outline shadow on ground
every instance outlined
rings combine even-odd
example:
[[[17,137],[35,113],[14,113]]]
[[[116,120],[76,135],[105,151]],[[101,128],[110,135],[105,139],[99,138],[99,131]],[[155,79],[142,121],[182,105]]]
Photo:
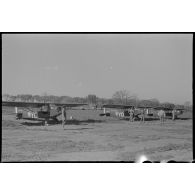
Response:
[[[92,123],[103,123],[107,121],[105,120],[99,120],[91,119],[83,120],[79,120],[73,119],[75,120],[67,120],[65,125],[86,125]],[[44,122],[40,121],[35,121],[37,122],[23,122],[20,124],[27,126],[44,126]],[[62,124],[62,121],[61,120],[57,121],[50,120],[48,123],[50,125]],[[159,119],[157,118],[145,118],[145,121],[159,121]],[[178,118],[175,120],[189,120],[189,118]],[[140,121],[140,119],[138,120],[138,119],[134,121]],[[129,121],[129,119],[125,119],[127,121]],[[123,120],[124,120],[124,119],[120,119]]]
[[[33,122],[35,123],[29,122],[23,122],[20,124],[27,126],[43,126],[43,122]]]
[[[175,120],[189,120],[193,118],[191,118],[178,118]]]
[[[77,120],[73,119],[75,120],[67,120],[65,124],[66,125],[81,125],[81,124],[83,125],[89,123],[101,123],[106,121],[102,120],[96,120],[92,119],[84,120]],[[24,122],[20,123],[23,125],[30,126],[43,126],[44,124],[44,122],[40,121],[42,122]],[[47,122],[49,123],[47,124],[51,125],[62,124],[62,121],[58,120],[60,121],[55,121],[51,120]]]
[[[66,127],[65,125],[64,130],[72,130],[70,131],[75,130],[82,130],[93,129],[95,128],[76,128],[72,129],[74,128],[68,129],[67,125]]]
[[[153,121],[160,120],[158,118],[145,118],[145,121]],[[140,118],[136,118],[136,119],[133,120],[135,121],[141,121],[141,119]],[[125,120],[128,121],[129,121],[129,118],[126,118]],[[122,119],[120,120],[124,120],[125,119]]]
[[[101,123],[106,121],[104,120],[98,120],[92,119],[88,119],[86,120],[68,120],[67,119],[66,124],[79,125],[85,123],[83,124],[88,123]],[[61,121],[60,122],[61,124]]]

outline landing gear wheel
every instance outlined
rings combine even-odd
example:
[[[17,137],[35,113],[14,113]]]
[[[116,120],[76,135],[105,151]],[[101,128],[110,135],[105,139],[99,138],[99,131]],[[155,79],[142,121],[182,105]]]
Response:
[[[53,119],[57,125],[59,122],[59,120],[57,118],[53,118]]]
[[[44,122],[44,126],[48,126],[48,121],[46,119]]]

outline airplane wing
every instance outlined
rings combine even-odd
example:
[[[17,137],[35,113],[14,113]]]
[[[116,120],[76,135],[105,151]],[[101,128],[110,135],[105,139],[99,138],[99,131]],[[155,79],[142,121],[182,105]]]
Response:
[[[158,110],[164,110],[168,111],[169,110],[174,110],[172,109],[160,106],[157,107],[152,107],[153,109]]]
[[[135,106],[130,105],[126,105],[116,104],[106,104],[101,107],[106,108],[110,108],[123,109],[133,108]]]
[[[151,106],[138,106],[137,108],[143,109],[152,108]]]
[[[53,104],[57,106],[66,107],[74,107],[86,105],[88,104],[84,104],[70,103],[65,103],[67,104],[61,103],[46,103],[30,102],[16,102],[6,101],[2,101],[2,106],[18,107],[25,107],[38,108],[46,105],[50,106],[48,105]]]
[[[186,110],[187,109],[181,108],[174,108],[175,110],[182,111]]]
[[[77,103],[52,103],[55,105],[61,107],[74,107],[87,105],[88,104],[83,104],[79,103],[81,104]]]
[[[30,102],[16,102],[6,101],[2,101],[2,106],[17,107],[29,107],[38,108],[45,105],[50,105],[48,103],[44,103]]]

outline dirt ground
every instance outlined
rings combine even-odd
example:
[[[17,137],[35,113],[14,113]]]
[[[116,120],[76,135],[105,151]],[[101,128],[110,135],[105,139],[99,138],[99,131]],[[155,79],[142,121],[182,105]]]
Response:
[[[192,160],[192,120],[178,120],[174,121],[168,120],[162,126],[159,121],[147,121],[141,124],[138,120],[132,123],[128,121],[120,120],[110,117],[100,117],[99,114],[102,111],[88,110],[72,110],[68,111],[68,117],[73,116],[74,120],[72,121],[68,121],[64,131],[60,124],[51,124],[48,126],[42,126],[39,122],[35,122],[19,120],[15,120],[15,116],[12,109],[2,109],[2,162],[18,161],[16,162],[25,161],[134,161],[141,155],[145,155],[151,161],[173,160],[182,161],[188,161]]]

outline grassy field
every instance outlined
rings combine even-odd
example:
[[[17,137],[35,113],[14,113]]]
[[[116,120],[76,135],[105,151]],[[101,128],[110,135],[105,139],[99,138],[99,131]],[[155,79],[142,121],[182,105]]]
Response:
[[[14,109],[2,108],[2,162],[13,161],[132,161],[136,160],[139,155],[146,155],[151,161],[162,160],[168,160],[187,161],[192,160],[192,120],[178,120],[174,121],[168,120],[162,126],[159,121],[148,121],[142,124],[137,121],[133,123],[110,117],[100,117],[99,113],[103,111],[87,110],[69,110],[67,114],[69,118],[72,115],[74,119],[73,121],[69,121],[64,130],[60,124],[51,124],[46,127],[41,125],[40,122],[29,122],[21,120],[15,120]]]

